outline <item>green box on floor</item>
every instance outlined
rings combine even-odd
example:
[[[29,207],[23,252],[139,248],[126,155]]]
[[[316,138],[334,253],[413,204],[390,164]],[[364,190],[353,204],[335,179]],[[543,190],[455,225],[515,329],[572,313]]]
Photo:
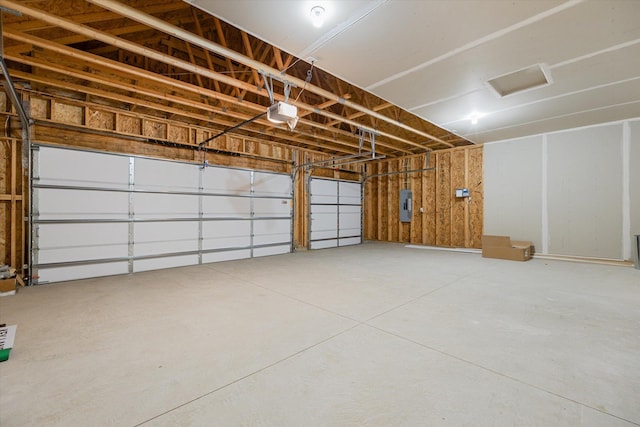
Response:
[[[11,325],[7,326],[3,324],[4,325],[0,325],[0,363],[9,359],[9,355],[14,343],[17,325]]]

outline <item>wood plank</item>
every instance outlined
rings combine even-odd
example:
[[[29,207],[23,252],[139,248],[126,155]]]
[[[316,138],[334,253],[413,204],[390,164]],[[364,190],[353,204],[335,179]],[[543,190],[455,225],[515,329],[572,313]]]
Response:
[[[469,185],[470,193],[469,218],[469,224],[470,240],[469,247],[476,248],[481,248],[481,240],[483,232],[483,146],[477,147],[469,148]]]
[[[377,220],[377,194],[376,179],[369,179],[364,184],[364,199],[363,203],[364,221],[364,239],[371,240],[375,239],[374,234],[374,225]],[[372,163],[366,169],[366,174],[372,174]]]
[[[388,208],[388,191],[387,180],[383,177],[377,177],[379,185],[378,204],[378,240],[383,241],[387,241],[387,234],[388,226],[387,228]],[[378,163],[379,169],[378,173],[382,174],[388,172],[389,162]]]
[[[398,175],[384,177],[387,181],[388,200],[387,207],[387,241],[391,241],[398,242],[399,213],[398,202],[398,190],[397,179]],[[388,161],[388,172],[395,172],[398,170],[396,161]]]
[[[451,234],[450,241],[450,245],[454,247],[465,247],[465,207],[467,203],[467,198],[463,198],[455,197],[455,190],[460,189],[465,187],[465,154],[466,150],[457,150],[451,152],[450,163],[450,182],[451,226],[450,230]]]
[[[470,199],[467,199],[465,204],[464,215],[464,247],[469,249],[470,245],[470,231],[469,220],[470,216],[469,213]],[[464,168],[465,172],[464,176],[465,180],[464,184],[465,188],[469,188],[469,149],[465,149],[464,152],[465,156],[464,163]]]
[[[47,126],[40,123],[35,125],[34,139],[52,145],[80,147],[110,152],[145,156],[198,163],[202,162],[202,153],[190,147],[170,146],[126,139],[121,137],[87,133]],[[211,165],[228,166],[286,173],[290,173],[290,163],[275,162],[271,159],[261,159],[252,157],[234,156],[206,151],[206,159]]]
[[[424,213],[420,212],[421,207],[424,211],[423,204],[423,196],[422,183],[425,172],[411,174],[411,186],[413,201],[412,206],[413,216],[410,225],[410,234],[409,241],[413,244],[422,244],[422,237],[423,219]],[[424,164],[424,155],[411,158],[411,169],[416,170],[422,168]]]
[[[423,194],[423,203],[425,211],[423,218],[423,244],[428,245],[436,245],[436,230],[437,212],[436,208],[437,192],[436,179],[438,171],[432,170],[424,173],[423,176],[422,188]],[[437,155],[432,153],[428,167],[436,167],[437,159]]]
[[[437,153],[436,188],[436,245],[439,246],[451,247],[451,205],[452,201],[451,192],[451,175],[450,171],[451,159],[451,152]]]

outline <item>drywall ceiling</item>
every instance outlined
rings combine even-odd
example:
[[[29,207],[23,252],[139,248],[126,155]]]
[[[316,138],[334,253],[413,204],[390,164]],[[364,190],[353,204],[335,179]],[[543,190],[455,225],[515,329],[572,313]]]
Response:
[[[190,0],[192,4],[304,60],[314,58],[318,67],[473,142],[485,142],[640,116],[640,0],[583,1],[539,0],[535,1],[365,0],[338,1]],[[486,83],[490,79],[535,65],[541,64],[553,82],[549,85],[501,97]],[[325,24],[319,29],[311,25],[309,9],[317,3],[327,11]]]

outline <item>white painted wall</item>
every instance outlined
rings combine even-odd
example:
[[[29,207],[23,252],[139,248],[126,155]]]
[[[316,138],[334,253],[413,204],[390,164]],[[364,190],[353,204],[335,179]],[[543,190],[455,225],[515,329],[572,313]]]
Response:
[[[542,218],[541,214],[542,204],[542,150],[541,137],[531,137],[517,140],[511,143],[485,144],[484,149],[484,186],[485,190],[484,201],[484,234],[509,235],[515,240],[531,240],[538,252],[542,247]]]
[[[640,235],[640,120],[628,123],[629,127],[629,185],[630,207],[630,222],[631,238],[635,235]]]
[[[509,235],[516,240],[532,240],[537,253],[615,259],[632,259],[631,244],[633,234],[640,234],[640,119],[625,121],[489,143],[484,146],[484,234]]]

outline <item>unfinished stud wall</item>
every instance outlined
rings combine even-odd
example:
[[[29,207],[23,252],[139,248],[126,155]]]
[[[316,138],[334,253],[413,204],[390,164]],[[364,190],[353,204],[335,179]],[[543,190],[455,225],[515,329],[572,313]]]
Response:
[[[365,186],[365,212],[364,217],[365,239],[448,247],[481,248],[483,216],[483,148],[475,146],[432,152],[429,165],[433,170],[418,173],[402,174],[372,178],[368,180]],[[371,175],[424,168],[425,154],[368,164],[367,175]],[[412,221],[401,223],[399,215],[399,194],[401,189],[408,189],[412,191]],[[461,198],[454,196],[457,188],[469,188],[470,197]]]
[[[5,137],[6,113],[12,113],[11,123],[18,127],[20,126],[19,120],[15,114],[5,92],[1,91],[0,96],[0,118],[2,125],[0,135],[0,264],[7,264],[21,271],[24,263],[24,255],[25,229],[23,219],[26,200],[23,193],[25,187],[26,179],[23,175],[22,164],[22,145],[20,139]]]
[[[21,144],[19,140],[0,137],[0,217],[2,221],[0,225],[0,264],[7,264],[22,272],[24,241],[23,202],[24,198],[23,189],[24,179],[21,166],[22,161]]]

